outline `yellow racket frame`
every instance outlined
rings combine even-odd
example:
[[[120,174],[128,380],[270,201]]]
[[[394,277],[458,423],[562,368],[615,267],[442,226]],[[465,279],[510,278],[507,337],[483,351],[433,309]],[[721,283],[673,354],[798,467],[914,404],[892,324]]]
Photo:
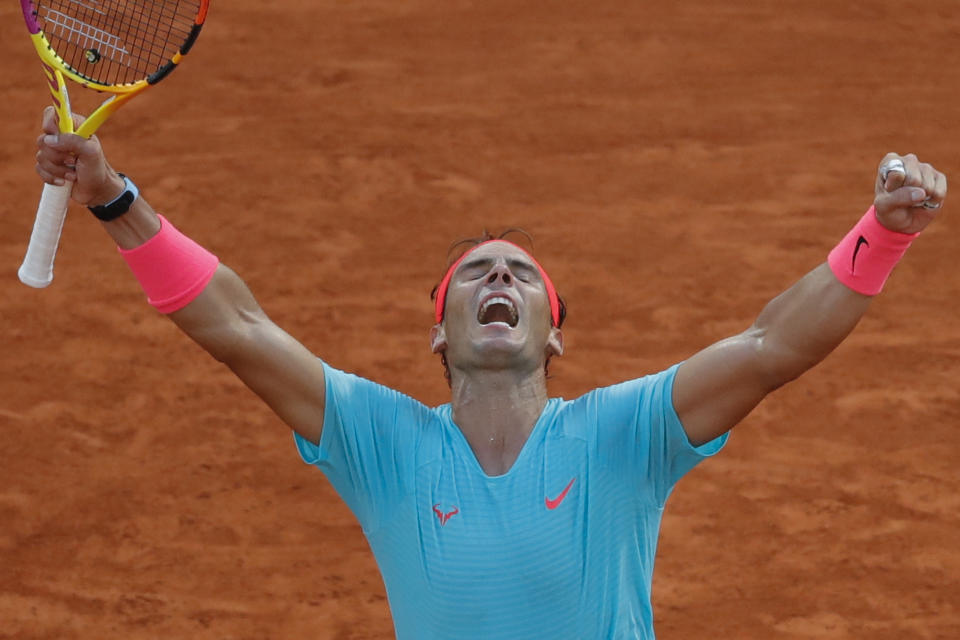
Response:
[[[47,78],[54,105],[58,115],[60,129],[62,133],[73,133],[88,138],[120,107],[134,95],[143,91],[152,84],[145,78],[134,83],[115,85],[100,84],[73,71],[54,51],[41,31],[30,36],[42,63],[42,67]],[[65,76],[84,87],[98,91],[114,94],[84,120],[80,127],[74,128],[73,119]],[[178,50],[169,61],[173,65],[178,65],[183,56]]]
[[[48,81],[48,86],[58,118],[58,126],[61,133],[75,134],[88,138],[118,109],[130,99],[158,82],[175,69],[194,44],[205,21],[210,0],[201,0],[192,29],[178,51],[162,66],[147,77],[132,83],[118,84],[101,84],[77,72],[59,56],[51,46],[39,25],[26,14],[28,30]],[[19,279],[30,287],[40,288],[48,286],[53,278],[53,267],[58,244],[69,202],[72,184],[68,182],[62,185],[45,184],[41,197],[25,258],[18,272]],[[66,82],[67,78],[84,87],[100,92],[113,94],[79,124],[75,126]],[[28,0],[20,0],[23,10],[33,9],[34,18],[37,12]]]

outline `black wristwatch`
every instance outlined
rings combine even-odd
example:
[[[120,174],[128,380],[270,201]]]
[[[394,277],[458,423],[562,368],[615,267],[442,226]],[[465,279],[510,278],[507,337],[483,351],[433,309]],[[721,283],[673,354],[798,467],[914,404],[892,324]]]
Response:
[[[126,213],[139,195],[139,191],[136,185],[125,175],[121,173],[119,175],[125,181],[125,189],[121,194],[111,201],[102,205],[87,207],[96,217],[102,221],[111,221]]]

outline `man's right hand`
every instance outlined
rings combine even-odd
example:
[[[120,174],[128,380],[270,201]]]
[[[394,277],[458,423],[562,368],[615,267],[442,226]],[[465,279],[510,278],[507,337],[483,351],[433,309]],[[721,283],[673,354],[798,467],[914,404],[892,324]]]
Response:
[[[77,135],[60,133],[56,112],[53,107],[47,107],[43,112],[42,128],[43,134],[37,138],[36,171],[45,182],[57,185],[73,182],[72,199],[78,203],[87,206],[99,205],[109,202],[122,193],[125,187],[123,179],[108,165],[97,136],[86,139]],[[75,125],[79,125],[84,119],[74,114]]]

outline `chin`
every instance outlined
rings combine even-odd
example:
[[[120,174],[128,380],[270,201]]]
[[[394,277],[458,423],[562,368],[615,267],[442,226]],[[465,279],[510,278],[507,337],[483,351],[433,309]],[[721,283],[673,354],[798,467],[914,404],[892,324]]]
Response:
[[[527,359],[524,355],[530,351],[530,342],[528,334],[515,328],[501,327],[483,327],[484,331],[477,335],[472,342],[473,351],[485,358],[506,358],[513,362],[519,362]]]
[[[482,353],[522,353],[526,346],[524,341],[515,338],[511,336],[490,336],[481,339],[474,342],[473,347],[475,352]]]

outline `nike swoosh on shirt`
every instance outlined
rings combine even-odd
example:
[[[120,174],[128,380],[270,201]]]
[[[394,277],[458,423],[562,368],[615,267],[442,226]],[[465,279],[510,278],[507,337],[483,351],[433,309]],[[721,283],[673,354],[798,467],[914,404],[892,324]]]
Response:
[[[568,492],[572,486],[576,478],[574,476],[570,481],[566,487],[558,497],[554,499],[550,499],[549,497],[545,497],[545,503],[548,510],[552,510],[557,508],[562,502],[565,498]]]

